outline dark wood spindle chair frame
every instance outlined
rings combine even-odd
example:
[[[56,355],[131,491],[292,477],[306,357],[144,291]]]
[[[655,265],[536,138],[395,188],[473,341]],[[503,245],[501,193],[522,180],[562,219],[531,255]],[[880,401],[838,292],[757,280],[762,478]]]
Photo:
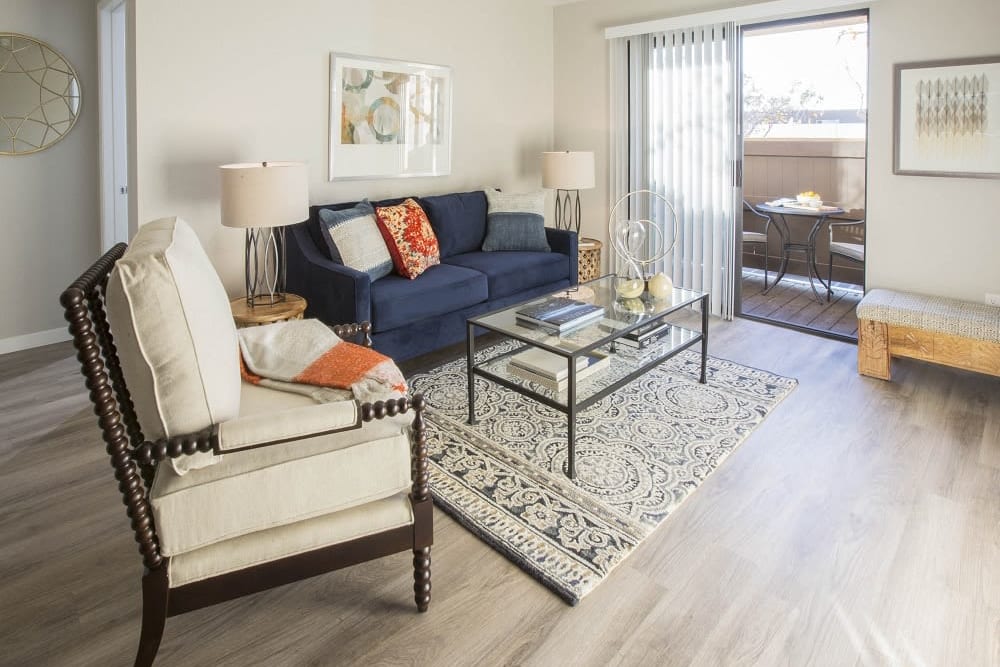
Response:
[[[109,274],[126,249],[126,244],[119,244],[108,251],[62,293],[61,298],[87,386],[145,569],[142,579],[142,622],[139,646],[134,665],[139,667],[153,664],[167,618],[215,604],[409,549],[413,550],[414,596],[419,612],[426,612],[431,598],[430,553],[433,540],[432,502],[428,486],[426,434],[424,417],[425,401],[421,395],[359,405],[362,423],[414,411],[411,433],[411,500],[415,523],[176,587],[169,587],[168,574],[169,557],[161,555],[148,494],[159,461],[197,452],[219,451],[218,425],[196,433],[150,442],[144,438],[122,371],[104,305],[104,296]],[[346,339],[361,337],[364,345],[371,346],[371,324],[365,323],[332,326],[337,334]],[[282,440],[257,446],[278,444]]]

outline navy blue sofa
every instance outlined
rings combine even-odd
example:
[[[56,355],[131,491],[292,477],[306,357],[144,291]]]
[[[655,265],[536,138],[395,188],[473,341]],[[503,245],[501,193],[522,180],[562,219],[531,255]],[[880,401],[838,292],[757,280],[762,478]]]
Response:
[[[371,321],[375,348],[399,362],[465,340],[467,318],[574,285],[578,282],[578,240],[575,232],[545,228],[551,252],[484,252],[480,250],[486,231],[487,202],[483,191],[422,197],[415,197],[427,214],[440,244],[441,262],[412,281],[395,273],[373,282],[366,273],[354,270],[331,259],[317,212],[325,208],[340,210],[354,206],[355,202],[310,207],[310,219],[287,229],[287,289],[308,299],[306,315],[330,324]],[[372,203],[378,207],[399,204],[405,197]]]

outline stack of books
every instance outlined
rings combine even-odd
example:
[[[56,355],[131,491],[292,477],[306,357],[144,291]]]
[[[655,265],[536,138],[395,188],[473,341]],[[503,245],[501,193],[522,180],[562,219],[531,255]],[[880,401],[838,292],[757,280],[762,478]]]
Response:
[[[561,334],[599,320],[604,316],[605,311],[603,307],[579,301],[565,297],[549,297],[539,302],[529,304],[515,311],[518,324],[541,328],[554,333]]]
[[[512,374],[545,387],[553,391],[560,392],[567,389],[569,380],[568,359],[535,347],[511,356],[507,368]],[[609,366],[610,360],[605,352],[595,351],[576,358],[576,377],[578,382]]]
[[[620,337],[617,342],[623,345],[641,350],[670,335],[671,325],[667,322],[663,320],[657,320],[642,326]]]

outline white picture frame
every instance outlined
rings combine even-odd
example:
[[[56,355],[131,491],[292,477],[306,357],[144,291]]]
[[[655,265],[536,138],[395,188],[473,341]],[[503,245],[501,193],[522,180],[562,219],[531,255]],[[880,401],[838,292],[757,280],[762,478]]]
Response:
[[[330,63],[330,117],[329,180],[340,180],[441,176],[451,174],[452,72],[450,67],[333,52]]]
[[[1000,178],[1000,56],[898,64],[894,65],[894,159],[893,174],[908,175],[978,178]]]

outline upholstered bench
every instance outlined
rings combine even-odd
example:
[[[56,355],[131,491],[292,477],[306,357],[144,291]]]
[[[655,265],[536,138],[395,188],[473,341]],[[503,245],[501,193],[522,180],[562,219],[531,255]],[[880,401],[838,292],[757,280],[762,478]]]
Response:
[[[874,289],[865,296],[856,308],[859,322],[858,372],[863,375],[890,380],[890,357],[907,357],[974,371],[1000,376],[1000,307],[941,297],[934,297],[883,289]]]

